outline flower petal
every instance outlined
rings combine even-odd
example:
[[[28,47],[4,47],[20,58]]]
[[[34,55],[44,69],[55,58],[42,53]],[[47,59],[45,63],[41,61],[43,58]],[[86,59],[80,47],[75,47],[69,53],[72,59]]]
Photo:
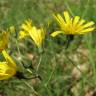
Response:
[[[95,24],[94,23],[92,20],[91,22],[89,22],[83,25],[82,27],[85,28],[89,27]]]
[[[56,31],[50,34],[52,35],[50,36],[54,37],[62,33],[64,34],[64,32],[62,31]]]
[[[82,19],[81,19],[78,24],[78,26],[80,26],[86,21]]]
[[[0,52],[2,52],[2,50],[3,50],[8,46],[9,36],[8,37],[9,33],[4,31],[0,33]]]
[[[8,66],[6,62],[0,62],[0,73],[4,74],[8,68]]]
[[[59,20],[62,24],[65,24],[65,22],[61,15],[57,14],[57,16]]]
[[[60,25],[61,23],[57,16],[53,14],[53,16]]]
[[[66,11],[64,11],[64,17],[67,24],[71,19],[69,13]]]
[[[80,19],[80,17],[79,16],[75,16],[73,20],[73,26],[76,26],[78,23]]]
[[[26,20],[25,23],[22,24],[21,27],[23,30],[28,31],[30,28],[31,30],[32,22],[29,18],[29,20]]]
[[[20,30],[22,31],[19,32],[19,39],[22,39],[30,35],[29,34],[29,33],[25,31]]]
[[[16,65],[12,58],[11,58],[5,50],[3,50],[2,53],[7,62],[7,65],[13,68],[15,68],[14,71],[16,69]]]
[[[37,29],[34,25],[29,32],[30,35],[33,40],[37,46],[41,45],[41,38],[42,38],[41,34],[41,30]]]
[[[60,27],[61,27],[65,25],[65,21],[61,19],[63,19],[58,13],[57,16],[53,15]]]
[[[1,74],[0,72],[0,80],[2,80],[7,79],[11,77],[9,74]]]
[[[81,31],[80,34],[82,34],[90,32],[94,30],[96,28],[92,27],[94,28],[88,28]]]

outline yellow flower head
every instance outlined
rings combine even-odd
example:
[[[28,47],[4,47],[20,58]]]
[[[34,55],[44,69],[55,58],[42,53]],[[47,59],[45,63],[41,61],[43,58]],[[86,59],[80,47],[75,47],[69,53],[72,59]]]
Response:
[[[0,52],[6,48],[8,44],[8,32],[4,32],[0,33]]]
[[[24,25],[23,23],[21,27],[23,29],[20,31],[19,38],[21,39],[26,37],[27,36],[31,36],[31,37],[35,43],[38,47],[41,46],[45,37],[45,32],[43,28],[39,28],[39,29],[34,26],[32,26],[32,21],[31,20],[25,21]]]
[[[9,29],[10,32],[13,33],[15,32],[15,26],[10,26]]]
[[[9,56],[5,50],[2,51],[2,52],[5,59],[5,61],[1,62],[0,63],[0,80],[8,79],[9,78],[16,74],[16,65],[12,58]]]
[[[87,22],[83,19],[82,19],[78,16],[72,17],[74,18],[70,17],[70,16],[68,12],[67,11],[63,11],[65,12],[62,14],[64,14],[64,18],[62,18],[62,16],[60,14],[54,15],[54,17],[58,23],[61,29],[60,31],[56,31],[51,34],[51,36],[55,37],[56,36],[61,33],[63,33],[69,35],[74,35],[87,33],[93,31],[95,29],[94,24],[94,22],[90,21],[92,22],[85,23]]]

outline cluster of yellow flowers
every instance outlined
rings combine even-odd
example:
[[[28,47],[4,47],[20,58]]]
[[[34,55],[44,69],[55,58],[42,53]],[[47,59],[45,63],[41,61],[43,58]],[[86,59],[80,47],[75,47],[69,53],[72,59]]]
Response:
[[[40,47],[42,44],[45,37],[45,32],[43,28],[38,29],[34,26],[32,25],[32,21],[30,20],[26,20],[28,21],[25,21],[24,25],[23,23],[21,27],[22,31],[21,29],[19,36],[21,36],[18,38],[22,39],[26,37],[27,36],[31,36],[31,37],[34,41],[37,46]]]
[[[16,65],[14,61],[8,54],[5,50],[6,47],[7,49],[8,43],[8,36],[9,38],[8,34],[9,36],[8,32],[4,32],[6,31],[0,33],[0,51],[3,55],[5,59],[4,61],[0,62],[0,80],[3,80],[11,77],[16,74],[16,68],[17,70]]]
[[[90,21],[92,22],[85,23],[87,22],[85,20],[80,18],[79,16],[71,17],[67,11],[64,11],[64,19],[60,14],[54,15],[53,15],[57,22],[60,27],[60,30],[54,31],[56,32],[51,33],[51,36],[54,37],[60,34],[61,33],[68,35],[73,35],[82,34],[86,33],[91,32],[95,29],[94,22]],[[0,80],[8,79],[9,78],[15,75],[17,70],[17,67],[15,62],[14,61],[8,54],[5,50],[6,46],[7,48],[8,42],[8,32],[2,32],[0,35],[0,53],[1,51],[5,59],[5,61],[1,62],[0,63]],[[43,42],[45,38],[45,32],[43,28],[37,28],[33,25],[31,20],[30,19],[26,21],[21,25],[21,29],[19,35],[19,39],[22,39],[28,36],[30,36],[34,42],[37,46],[38,47],[42,46]]]

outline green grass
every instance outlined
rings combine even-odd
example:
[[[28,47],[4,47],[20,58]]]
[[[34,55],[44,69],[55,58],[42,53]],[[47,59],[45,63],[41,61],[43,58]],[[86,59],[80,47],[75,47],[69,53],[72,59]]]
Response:
[[[0,0],[0,29],[4,29],[7,30],[10,26],[14,25],[16,28],[16,32],[12,33],[10,39],[9,46],[7,50],[14,59],[16,61],[18,68],[19,71],[23,72],[26,76],[31,77],[29,76],[34,76],[37,74],[41,76],[41,80],[37,78],[35,79],[24,80],[13,77],[7,80],[1,81],[0,82],[0,96],[87,96],[88,92],[93,92],[96,96],[96,64],[96,36],[95,32],[86,34],[83,36],[76,36],[75,38],[70,45],[68,49],[65,49],[64,42],[66,42],[66,36],[62,35],[58,36],[59,37],[53,38],[49,37],[49,34],[55,30],[56,30],[57,26],[52,16],[53,13],[61,13],[65,10],[68,10],[72,16],[78,15],[87,20],[91,20],[96,21],[96,0]],[[23,41],[19,41],[17,40],[20,26],[24,20],[29,19],[27,18],[31,18],[33,21],[34,25],[38,26],[38,27],[42,26],[46,27],[46,39],[44,45],[44,51],[41,55],[38,51],[37,47],[33,44],[31,39],[29,38]],[[34,68],[25,68],[24,69],[23,64],[27,67],[31,65]],[[48,28],[48,23],[50,23],[51,21],[51,23]],[[83,68],[80,66],[84,65],[85,67]],[[74,69],[75,73],[73,74]],[[75,76],[79,76],[78,78]]]

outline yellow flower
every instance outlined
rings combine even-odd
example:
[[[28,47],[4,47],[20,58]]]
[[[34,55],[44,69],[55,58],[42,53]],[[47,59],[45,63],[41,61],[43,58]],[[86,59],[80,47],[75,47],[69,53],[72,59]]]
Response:
[[[8,44],[8,32],[4,32],[0,33],[0,52],[6,48]]]
[[[1,62],[0,63],[0,80],[8,79],[9,78],[15,75],[16,73],[16,65],[12,58],[9,56],[5,50],[2,51],[2,52],[5,59],[5,61]]]
[[[41,46],[45,37],[45,32],[43,28],[39,28],[39,29],[34,26],[32,26],[32,21],[31,20],[25,21],[24,25],[23,23],[21,27],[23,29],[20,31],[19,38],[21,39],[26,37],[27,36],[31,36],[31,37],[35,43],[38,47]]]
[[[10,32],[13,33],[15,32],[15,27],[14,26],[10,26],[9,29]]]
[[[60,14],[54,15],[54,17],[58,23],[61,29],[60,31],[56,31],[51,34],[51,36],[55,37],[56,36],[61,33],[69,35],[74,35],[87,33],[93,31],[95,29],[94,24],[95,23],[91,21],[87,23],[86,22],[85,20],[80,18],[79,16],[71,17],[70,16],[68,12],[67,11],[63,11],[65,12],[62,14],[64,14],[64,18],[62,18],[62,16]]]

